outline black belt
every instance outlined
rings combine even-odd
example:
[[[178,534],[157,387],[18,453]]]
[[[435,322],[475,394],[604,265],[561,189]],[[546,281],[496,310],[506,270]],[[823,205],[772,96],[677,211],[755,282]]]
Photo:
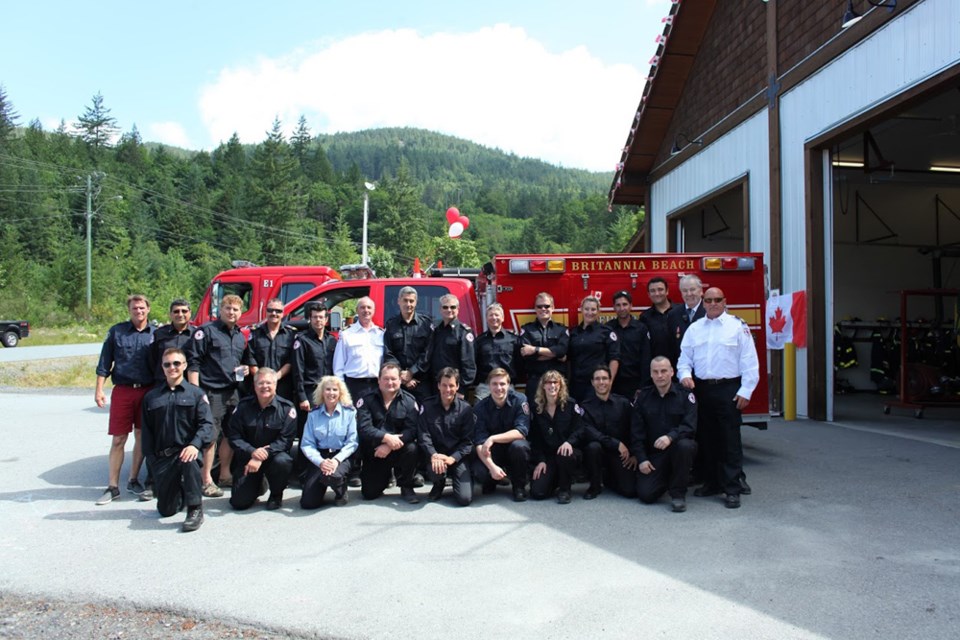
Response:
[[[733,378],[719,378],[709,379],[695,378],[694,380],[696,384],[714,385],[734,383],[739,385],[741,381],[741,377],[737,377]]]
[[[331,458],[337,455],[342,449],[318,449],[318,450],[322,457],[327,458]]]
[[[118,383],[114,386],[121,386],[136,389],[152,386],[152,382],[148,383],[134,383],[130,384],[126,383]]]
[[[184,447],[169,447],[158,452],[158,457],[163,458],[172,456],[177,455],[182,451]]]

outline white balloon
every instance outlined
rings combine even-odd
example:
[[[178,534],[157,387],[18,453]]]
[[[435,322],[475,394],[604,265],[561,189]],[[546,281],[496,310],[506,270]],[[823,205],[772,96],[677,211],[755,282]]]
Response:
[[[449,228],[448,233],[449,237],[454,239],[458,238],[462,234],[464,230],[464,225],[458,221],[451,224]]]

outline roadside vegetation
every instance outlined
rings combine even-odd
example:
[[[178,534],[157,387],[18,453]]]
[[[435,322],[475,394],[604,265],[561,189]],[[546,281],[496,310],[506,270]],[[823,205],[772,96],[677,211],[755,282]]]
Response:
[[[0,363],[0,389],[30,389],[75,388],[94,390],[96,380],[95,371],[97,356],[74,357]]]

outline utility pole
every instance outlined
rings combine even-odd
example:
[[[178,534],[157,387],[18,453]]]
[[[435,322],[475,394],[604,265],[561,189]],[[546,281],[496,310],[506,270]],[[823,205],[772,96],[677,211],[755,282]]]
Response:
[[[92,175],[88,174],[86,181],[86,284],[86,304],[89,312],[92,307],[92,247],[91,222],[93,214],[92,203],[93,198],[92,187]]]

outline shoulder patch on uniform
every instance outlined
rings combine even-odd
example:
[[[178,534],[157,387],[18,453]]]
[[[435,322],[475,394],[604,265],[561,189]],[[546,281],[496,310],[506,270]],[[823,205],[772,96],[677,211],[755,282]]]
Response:
[[[570,333],[569,329],[565,329],[564,331],[567,336],[571,335],[570,334]]]
[[[288,417],[292,419],[295,419],[297,415],[296,410],[295,408],[291,407],[288,413]]]
[[[203,394],[202,397],[202,401],[207,404],[210,405],[209,400],[206,394]]]
[[[414,408],[419,412],[417,413],[422,413],[423,408],[422,407],[415,399],[413,403],[414,404]]]
[[[524,414],[529,415],[530,412],[529,403],[525,401],[522,404],[522,409],[524,413]]]
[[[574,412],[582,416],[584,415],[584,410],[578,403],[574,403]]]
[[[294,340],[293,345],[293,349],[296,350],[300,348],[300,339],[298,338]]]
[[[425,409],[421,406],[418,407],[418,412],[419,414],[423,414],[424,410]]]
[[[751,337],[752,335],[750,331],[749,327],[745,322],[743,325],[743,331],[746,336]]]
[[[194,334],[194,339],[198,341],[203,339],[204,337],[204,332],[202,329],[198,329]]]
[[[610,338],[612,341],[616,341],[618,340],[618,336],[616,332],[615,331],[611,331],[610,334]]]
[[[436,327],[434,323],[432,322],[431,321],[430,326],[431,331],[434,331]]]
[[[467,341],[472,343],[474,340],[474,335],[470,332],[469,331],[465,334],[465,338]]]
[[[688,399],[691,404],[696,404],[696,400],[694,395],[692,392],[688,394]]]
[[[355,401],[355,407],[358,408],[362,407],[364,403],[364,402],[362,397]]]

